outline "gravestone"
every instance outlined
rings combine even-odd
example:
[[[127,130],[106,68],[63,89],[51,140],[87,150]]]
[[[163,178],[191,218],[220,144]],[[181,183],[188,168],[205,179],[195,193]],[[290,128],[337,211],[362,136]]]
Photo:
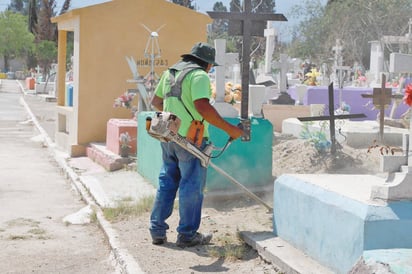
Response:
[[[384,142],[384,128],[385,108],[386,108],[391,104],[392,98],[399,98],[399,95],[394,95],[392,94],[392,90],[391,88],[387,88],[385,87],[386,81],[386,77],[383,73],[382,76],[382,80],[381,87],[379,88],[374,88],[373,90],[373,94],[362,94],[361,96],[364,98],[372,98],[373,100],[373,104],[378,110],[379,108],[379,126],[380,124],[379,136],[381,144],[385,143]]]
[[[335,120],[340,119],[361,118],[366,117],[365,114],[347,114],[335,115],[334,104],[334,97],[333,82],[329,85],[328,89],[329,107],[329,116],[324,116],[302,117],[298,117],[297,119],[302,122],[312,121],[316,121],[329,120],[330,137],[331,143],[331,153],[335,155],[336,149],[335,126]]]
[[[278,86],[279,88],[280,94],[277,99],[271,100],[272,105],[273,104],[295,104],[295,100],[291,98],[291,97],[287,92],[287,74],[289,70],[293,68],[293,62],[290,61],[288,55],[286,54],[280,54],[280,58],[279,62],[275,62],[275,67],[279,68],[280,69],[279,76],[279,82]]]
[[[252,36],[263,36],[263,31],[264,27],[263,23],[267,21],[287,21],[286,17],[282,14],[266,13],[252,13],[251,0],[245,0],[243,3],[243,12],[207,12],[212,19],[229,19],[229,35],[239,35],[243,36],[242,43],[243,41],[241,62],[242,66],[241,70],[242,82],[241,121],[245,134],[242,138],[243,141],[250,141],[250,122],[248,112],[249,90],[250,52],[251,40]]]
[[[350,67],[348,66],[343,66],[343,57],[342,55],[343,47],[341,44],[340,39],[336,39],[336,44],[332,49],[334,53],[334,64],[333,68],[334,70],[334,74],[332,75],[333,81],[338,83],[339,88],[342,89],[343,87],[345,76],[346,76],[348,71],[350,71]],[[339,101],[340,105],[343,102]]]
[[[275,62],[275,67],[280,69],[279,76],[279,85],[280,92],[287,92],[287,74],[289,71],[289,70],[293,68],[293,62],[290,61],[288,55],[286,54],[280,54],[280,57],[278,62]]]
[[[266,38],[265,59],[265,66],[264,73],[268,75],[272,75],[272,57],[275,47],[277,32],[275,28],[273,26],[271,21],[267,21],[267,27],[264,31],[264,35]]]
[[[215,42],[216,55],[215,60],[220,65],[215,67],[215,81],[216,97],[215,101],[214,106],[221,116],[226,117],[238,117],[238,112],[233,106],[229,104],[224,101],[225,93],[225,84],[226,78],[225,80],[226,62],[227,58],[225,50],[226,50],[226,39],[216,39]]]
[[[274,86],[277,82],[273,79],[272,72],[272,59],[276,41],[276,29],[273,28],[273,25],[271,21],[267,21],[267,27],[264,31],[264,36],[266,37],[265,60],[264,64],[263,65],[263,69],[259,70],[258,69],[258,74],[256,78],[256,84],[261,84],[266,86],[266,87],[270,86]]]
[[[410,54],[395,53],[391,53],[390,55],[389,72],[392,73],[411,73],[412,71],[412,55]]]
[[[370,68],[369,72],[367,76],[367,79],[369,79],[371,85],[374,85],[379,83],[381,73],[383,70],[383,66],[384,56],[381,43],[380,41],[371,41],[370,62]]]

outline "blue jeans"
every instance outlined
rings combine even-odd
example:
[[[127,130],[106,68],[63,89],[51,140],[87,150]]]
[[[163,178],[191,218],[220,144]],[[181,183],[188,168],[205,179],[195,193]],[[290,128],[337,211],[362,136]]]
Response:
[[[161,142],[163,164],[160,171],[159,180],[159,187],[158,187],[155,200],[150,219],[150,231],[152,238],[161,238],[166,236],[166,231],[169,227],[166,221],[172,214],[175,199],[178,190],[179,200],[179,215],[180,219],[177,229],[179,239],[184,240],[191,240],[199,228],[201,219],[201,212],[203,200],[203,193],[205,185],[207,169],[201,166],[200,160],[173,142]]]

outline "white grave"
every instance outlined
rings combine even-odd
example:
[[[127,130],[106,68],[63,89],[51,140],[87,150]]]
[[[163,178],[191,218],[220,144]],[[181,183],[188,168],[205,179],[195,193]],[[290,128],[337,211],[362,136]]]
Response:
[[[370,66],[369,75],[367,75],[367,79],[372,78],[370,82],[371,87],[372,86],[379,85],[380,87],[380,77],[381,73],[383,70],[383,60],[384,62],[382,46],[380,41],[371,41],[370,64]]]
[[[229,118],[230,117],[234,118],[239,116],[238,110],[228,103],[224,102],[225,90],[225,83],[226,79],[225,78],[226,56],[226,39],[215,39],[215,44],[216,54],[215,61],[220,65],[215,67],[215,77],[216,99],[214,106],[215,108],[221,116]]]
[[[389,72],[394,73],[411,73],[412,71],[412,66],[411,68],[412,60],[412,55],[408,54],[396,53],[391,53],[390,56],[390,61]]]
[[[277,82],[273,79],[272,70],[272,65],[273,53],[275,48],[277,32],[276,31],[273,27],[272,21],[268,21],[267,23],[267,27],[264,31],[264,35],[266,39],[265,56],[265,63],[264,61],[263,69],[259,68],[259,72],[256,78],[256,82],[257,84],[262,83],[269,83],[271,82],[275,83]]]

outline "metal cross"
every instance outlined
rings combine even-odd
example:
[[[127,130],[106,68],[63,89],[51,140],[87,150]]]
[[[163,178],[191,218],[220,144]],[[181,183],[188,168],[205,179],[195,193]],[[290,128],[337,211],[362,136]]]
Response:
[[[266,21],[287,21],[286,17],[282,14],[266,13],[252,13],[251,0],[244,0],[243,5],[243,12],[207,12],[212,19],[229,19],[229,35],[243,35],[242,56],[242,68],[241,72],[242,78],[241,82],[242,88],[241,113],[241,122],[246,135],[241,139],[244,141],[250,141],[250,121],[248,115],[249,87],[250,54],[251,36],[264,36],[264,30]]]
[[[364,114],[347,114],[335,115],[334,106],[334,95],[333,82],[329,85],[328,89],[329,111],[329,116],[325,116],[305,117],[298,117],[297,119],[303,122],[310,121],[316,121],[329,120],[330,126],[331,153],[335,154],[336,150],[336,146],[335,125],[335,120],[338,119],[362,118],[366,117],[366,115]]]
[[[379,88],[374,88],[373,90],[373,94],[362,94],[361,96],[364,98],[372,98],[373,105],[380,111],[379,116],[379,126],[380,124],[379,136],[381,143],[383,143],[384,135],[384,122],[385,112],[384,114],[385,108],[387,108],[391,103],[392,99],[401,98],[404,96],[397,94],[392,94],[392,89],[390,88],[385,88],[386,78],[385,74],[382,74],[381,87]]]

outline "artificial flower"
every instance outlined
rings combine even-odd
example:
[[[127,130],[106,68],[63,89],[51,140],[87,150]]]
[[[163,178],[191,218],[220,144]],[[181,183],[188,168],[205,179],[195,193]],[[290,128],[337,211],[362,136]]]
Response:
[[[408,105],[408,106],[412,106],[412,84],[408,84],[405,89],[405,91],[403,99],[404,103]]]
[[[132,108],[131,102],[132,102],[135,95],[134,93],[130,93],[126,92],[120,96],[117,98],[116,98],[114,102],[113,107],[124,107],[129,109]]]

